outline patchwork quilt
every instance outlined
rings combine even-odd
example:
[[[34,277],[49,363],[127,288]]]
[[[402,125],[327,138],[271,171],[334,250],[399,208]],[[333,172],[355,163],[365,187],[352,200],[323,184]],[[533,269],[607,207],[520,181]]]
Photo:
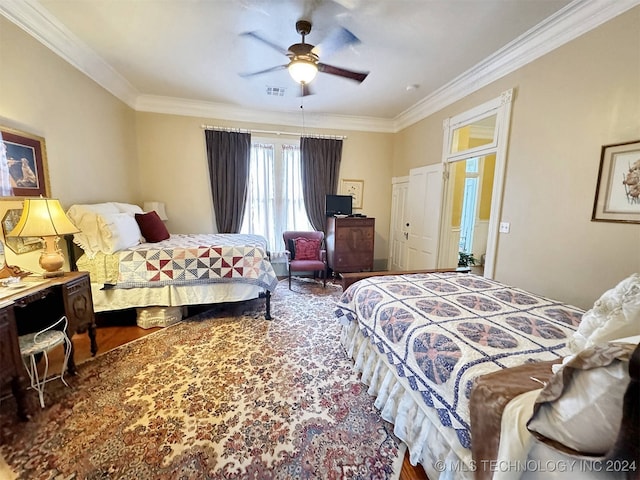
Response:
[[[240,234],[172,234],[169,239],[156,243],[144,243],[118,252],[118,279],[113,288],[124,288],[147,287],[170,285],[185,285],[218,282],[240,282],[258,285],[271,291],[275,290],[278,281],[267,255],[267,240],[258,235]]]
[[[356,282],[344,292],[337,304],[336,316],[344,326],[356,321],[361,332],[376,348],[400,377],[405,377],[410,387],[424,403],[423,407],[436,412],[442,427],[454,429],[460,443],[465,449],[471,446],[470,429],[469,398],[474,378],[501,369],[532,362],[554,360],[571,354],[566,345],[584,314],[580,309],[478,276],[452,272],[373,277]]]

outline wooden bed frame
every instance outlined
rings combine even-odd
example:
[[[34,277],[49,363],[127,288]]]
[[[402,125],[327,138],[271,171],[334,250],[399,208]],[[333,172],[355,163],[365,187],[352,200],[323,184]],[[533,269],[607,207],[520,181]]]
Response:
[[[347,289],[351,285],[359,280],[377,276],[396,275],[417,274],[447,272],[469,273],[471,269],[467,267],[461,267],[459,268],[452,268],[434,269],[422,270],[400,271],[374,271],[364,272],[342,273],[340,275],[342,282],[343,291]]]

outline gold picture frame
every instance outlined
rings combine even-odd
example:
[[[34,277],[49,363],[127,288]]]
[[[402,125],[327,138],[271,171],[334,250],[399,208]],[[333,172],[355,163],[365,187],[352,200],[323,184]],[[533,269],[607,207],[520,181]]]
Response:
[[[602,146],[600,164],[591,221],[597,221],[627,223],[640,223],[640,140]]]
[[[0,126],[1,141],[0,146],[0,169],[4,163],[8,171],[10,187],[0,185],[0,197],[48,197],[50,192],[49,178],[45,142],[44,138],[29,133]],[[3,173],[0,172],[0,179]]]
[[[363,209],[363,196],[364,182],[363,180],[349,179],[343,179],[341,185],[341,194],[348,195],[352,196],[352,209]]]
[[[39,237],[9,237],[8,233],[14,229],[20,219],[23,209],[9,209],[6,212],[2,220],[2,229],[6,245],[10,250],[16,254],[22,254],[38,250],[42,248],[42,239]]]

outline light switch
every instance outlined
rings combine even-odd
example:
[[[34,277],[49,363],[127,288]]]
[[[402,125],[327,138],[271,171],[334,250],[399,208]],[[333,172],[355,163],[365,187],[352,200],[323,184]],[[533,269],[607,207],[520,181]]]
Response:
[[[510,223],[508,222],[500,222],[499,228],[499,232],[502,233],[509,233],[510,229]]]

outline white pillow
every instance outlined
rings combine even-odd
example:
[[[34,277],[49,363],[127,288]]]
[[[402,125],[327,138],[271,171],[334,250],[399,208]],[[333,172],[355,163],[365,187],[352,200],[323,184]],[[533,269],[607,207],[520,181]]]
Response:
[[[67,212],[67,214],[71,220],[81,232],[74,234],[74,242],[83,249],[89,258],[93,258],[98,251],[101,251],[102,247],[101,235],[97,219],[97,214],[102,214],[119,213],[120,211],[116,205],[111,202],[106,203],[92,204],[79,204],[71,206]]]
[[[574,354],[594,345],[603,345],[610,341],[618,338],[640,334],[640,273],[635,273],[622,281],[615,287],[607,291],[595,302],[593,307],[584,314],[576,331],[568,342],[568,346]]]
[[[80,223],[86,220],[87,218],[92,217],[96,214],[115,213],[121,212],[114,202],[105,202],[107,203],[89,204],[80,204],[72,205],[67,212],[67,214],[74,223]]]
[[[97,221],[101,234],[101,251],[110,254],[139,244],[141,237],[141,231],[134,217],[128,213],[111,213],[97,216]]]
[[[105,221],[99,222],[99,215],[107,215],[125,213],[134,218],[135,213],[143,213],[142,207],[132,204],[116,202],[106,202],[94,204],[78,204],[70,207],[67,214],[72,221],[82,232],[74,234],[74,242],[83,249],[88,258],[94,258],[97,252],[112,253],[119,250],[121,245],[131,246],[131,227],[112,227],[117,229],[122,228],[129,230],[125,235],[125,239],[120,239],[120,235],[115,235],[119,238],[114,239],[110,232],[103,232],[105,225]]]
[[[557,442],[562,446],[584,455],[604,455],[614,446],[622,420],[624,395],[630,381],[629,370],[629,361],[636,344],[611,342],[605,346],[595,346],[582,351],[561,368],[549,381],[539,395],[534,406],[534,413],[527,423],[527,427],[539,440],[558,448],[553,442]]]
[[[132,214],[132,216],[136,213],[143,213],[143,209],[139,206],[138,205],[125,203],[113,202],[113,204],[117,207],[119,212]]]

